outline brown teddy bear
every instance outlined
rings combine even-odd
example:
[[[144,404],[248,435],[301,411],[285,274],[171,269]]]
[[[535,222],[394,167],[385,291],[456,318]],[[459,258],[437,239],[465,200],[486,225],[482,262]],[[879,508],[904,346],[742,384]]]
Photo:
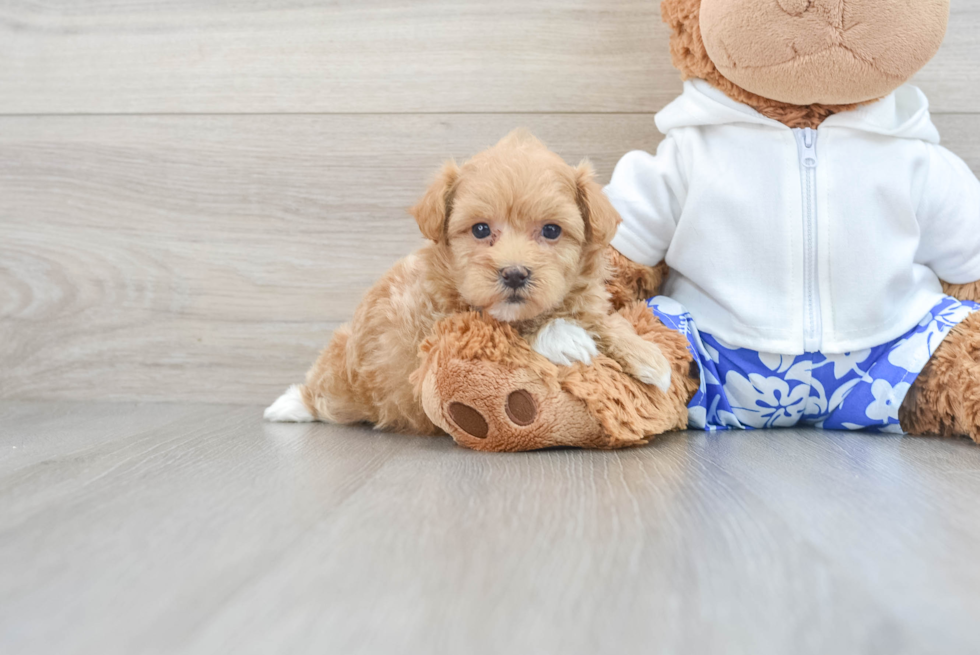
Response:
[[[510,327],[476,313],[456,315],[438,325],[423,347],[423,365],[412,377],[428,418],[464,446],[485,451],[521,451],[556,446],[613,448],[642,444],[657,434],[690,426],[708,429],[778,427],[803,423],[824,427],[980,438],[980,310],[980,184],[961,160],[939,146],[924,95],[904,83],[937,52],[948,22],[948,0],[896,3],[874,0],[662,0],[662,16],[671,29],[671,54],[685,81],[685,93],[656,117],[666,137],[656,156],[632,152],[621,161],[606,192],[624,220],[608,254],[613,272],[608,287],[618,311],[672,360],[673,384],[666,393],[628,377],[614,361],[599,356],[589,365],[556,366],[534,352]]]

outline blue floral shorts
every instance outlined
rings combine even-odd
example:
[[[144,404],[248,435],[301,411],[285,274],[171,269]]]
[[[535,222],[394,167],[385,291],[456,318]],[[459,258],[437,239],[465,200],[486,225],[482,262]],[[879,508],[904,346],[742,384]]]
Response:
[[[689,404],[689,424],[691,428],[709,430],[751,429],[793,426],[802,423],[820,428],[902,433],[898,417],[899,408],[912,384],[950,330],[979,308],[978,304],[946,297],[908,333],[890,343],[856,352],[832,355],[810,353],[794,356],[763,353],[731,346],[706,333],[699,333],[690,314],[675,300],[662,296],[649,299],[648,304],[661,322],[687,337],[690,351],[700,366],[700,389]]]

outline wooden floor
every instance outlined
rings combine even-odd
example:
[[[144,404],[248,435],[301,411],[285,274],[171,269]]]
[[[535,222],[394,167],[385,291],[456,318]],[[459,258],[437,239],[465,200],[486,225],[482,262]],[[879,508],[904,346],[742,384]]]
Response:
[[[967,442],[800,431],[670,435],[646,448],[612,453],[563,450],[519,455],[485,455],[458,448],[447,439],[410,438],[326,425],[269,425],[258,421],[261,408],[221,405],[39,403],[8,401],[0,404],[0,648],[4,655],[59,653],[451,653],[795,653],[980,653],[976,616],[980,615],[980,449]]]

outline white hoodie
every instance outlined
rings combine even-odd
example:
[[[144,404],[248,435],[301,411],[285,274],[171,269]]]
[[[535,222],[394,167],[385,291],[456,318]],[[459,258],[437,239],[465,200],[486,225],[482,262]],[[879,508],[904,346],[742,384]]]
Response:
[[[963,161],[939,145],[939,134],[930,119],[927,98],[915,87],[905,86],[878,102],[830,117],[816,130],[791,129],[730,98],[701,79],[685,83],[684,93],[655,117],[658,129],[667,135],[654,156],[638,151],[627,154],[618,164],[606,192],[624,221],[611,245],[633,261],[651,266],[665,259],[672,271],[663,293],[684,305],[702,330],[734,346],[765,352],[795,355],[805,352],[843,353],[881,345],[909,332],[943,296],[939,278],[952,283],[980,281],[980,183]]]

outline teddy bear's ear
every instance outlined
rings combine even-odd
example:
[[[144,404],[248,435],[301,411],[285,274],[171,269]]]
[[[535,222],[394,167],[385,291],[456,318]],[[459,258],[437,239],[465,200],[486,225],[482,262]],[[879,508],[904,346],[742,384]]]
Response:
[[[431,241],[439,242],[445,239],[447,223],[451,212],[453,196],[461,171],[454,161],[449,161],[444,166],[423,197],[416,205],[409,210],[414,217],[423,235]]]
[[[577,201],[586,226],[586,235],[589,242],[604,245],[608,245],[614,237],[621,219],[619,215],[595,179],[595,172],[590,162],[584,159],[575,170],[577,193]]]

